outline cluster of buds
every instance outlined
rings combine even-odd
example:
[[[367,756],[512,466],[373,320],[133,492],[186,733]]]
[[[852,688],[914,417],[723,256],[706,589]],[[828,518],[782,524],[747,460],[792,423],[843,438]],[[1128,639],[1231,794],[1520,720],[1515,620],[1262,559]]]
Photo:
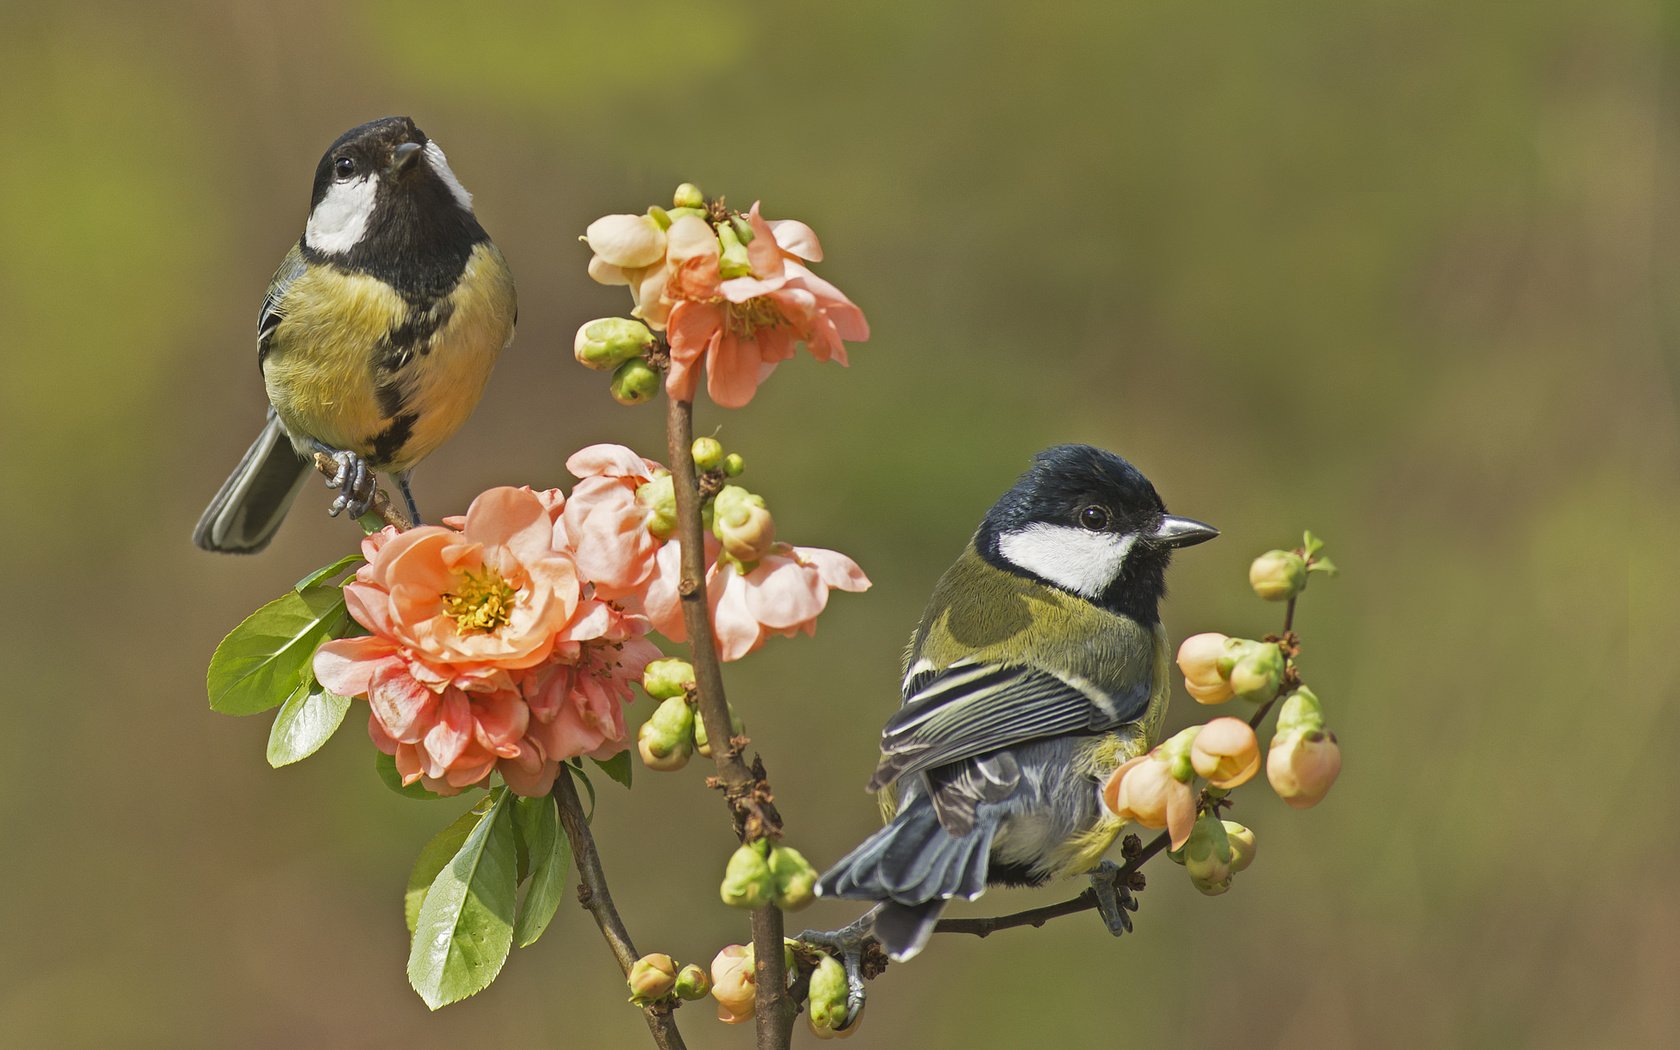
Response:
[[[578,333],[575,350],[580,363],[614,373],[613,395],[625,404],[639,403],[657,394],[663,369],[669,395],[685,401],[694,398],[702,368],[713,400],[725,407],[741,407],[750,401],[763,379],[801,346],[820,360],[846,361],[844,342],[866,340],[870,331],[862,313],[841,291],[808,269],[823,257],[820,242],[804,222],[763,219],[756,204],[746,214],[726,208],[721,200],[707,201],[698,188],[685,182],[674,191],[671,208],[650,207],[645,214],[610,214],[590,224],[582,238],[593,253],[588,274],[601,284],[627,286],[635,305],[630,319],[604,319],[588,323]],[[660,346],[653,332],[666,332],[669,344]]]
[[[795,911],[807,906],[813,901],[818,872],[797,850],[762,839],[741,845],[730,858],[720,888],[721,900],[730,906],[748,909],[755,909],[771,903],[783,911]]]
[[[1319,572],[1333,575],[1338,571],[1332,561],[1320,555],[1323,545],[1310,531],[1304,534],[1303,547],[1290,550],[1271,550],[1252,561],[1249,574],[1250,585],[1258,597],[1270,601],[1292,601],[1306,589],[1310,573]]]
[[[755,1013],[756,985],[756,969],[753,945],[731,944],[722,949],[715,957],[711,965],[711,995],[718,1004],[718,1018],[725,1023],[738,1024],[752,1019]],[[784,971],[791,981],[796,972],[796,959],[790,943],[784,941]]]
[[[640,1006],[645,1006],[674,997],[686,1001],[702,999],[711,991],[712,983],[705,970],[696,964],[680,965],[667,954],[655,953],[640,957],[632,966],[627,979],[631,1003]]]
[[[1206,705],[1221,704],[1234,698],[1259,703],[1275,699],[1285,679],[1288,662],[1279,643],[1233,638],[1210,631],[1187,638],[1178,649],[1177,663],[1185,679],[1186,689],[1195,700]]]
[[[848,1038],[859,1030],[862,1017],[850,1017],[848,999],[848,983],[845,969],[838,959],[824,955],[811,973],[808,988],[807,1009],[809,1028],[818,1039]]]
[[[1320,701],[1311,690],[1303,686],[1289,695],[1280,707],[1276,730],[1268,750],[1267,777],[1275,792],[1292,808],[1310,808],[1323,799],[1339,774],[1341,758],[1335,735],[1327,730]]]
[[[1207,813],[1198,818],[1190,837],[1182,848],[1169,852],[1169,857],[1186,868],[1193,885],[1205,895],[1216,896],[1227,891],[1235,874],[1247,868],[1253,859],[1256,847],[1254,834],[1250,829],[1234,821],[1223,820],[1213,813]]]
[[[1203,726],[1191,726],[1146,753],[1123,764],[1108,778],[1101,792],[1104,804],[1116,817],[1153,829],[1168,829],[1173,850],[1182,848],[1192,837],[1197,813],[1196,778],[1203,777],[1214,790],[1227,791],[1247,782],[1258,772],[1260,763],[1257,737],[1247,723],[1235,718],[1218,718]]]
[[[637,732],[638,752],[647,768],[659,771],[673,771],[683,768],[694,754],[712,758],[711,741],[691,699],[694,676],[692,664],[677,658],[664,658],[650,662],[642,673],[643,690],[660,704]],[[730,705],[731,735],[738,736],[744,733],[744,726]]]

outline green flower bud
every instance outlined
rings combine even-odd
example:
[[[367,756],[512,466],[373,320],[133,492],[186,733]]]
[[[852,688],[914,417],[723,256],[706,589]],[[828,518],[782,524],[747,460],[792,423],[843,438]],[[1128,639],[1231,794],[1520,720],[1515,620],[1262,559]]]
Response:
[[[1274,643],[1253,643],[1232,667],[1229,676],[1230,687],[1237,698],[1253,702],[1264,702],[1275,697],[1282,682],[1285,666],[1282,650]]]
[[[810,1023],[813,1028],[832,1032],[844,1026],[849,1016],[847,1004],[848,983],[844,967],[836,958],[824,955],[810,977],[807,1005]]]
[[[1326,725],[1321,703],[1309,687],[1300,686],[1285,699],[1279,709],[1276,731],[1279,736],[1300,732],[1322,731]]]
[[[725,279],[752,276],[751,261],[746,247],[737,234],[733,226],[726,223],[717,227],[721,249],[719,261],[719,274]]]
[[[730,216],[729,222],[740,242],[744,245],[750,244],[755,238],[756,234],[748,218],[737,213]]]
[[[645,666],[642,678],[642,687],[652,699],[667,700],[685,695],[687,685],[695,680],[693,667],[688,661],[677,658],[663,658],[652,661]]]
[[[614,372],[610,389],[613,398],[621,404],[632,405],[644,403],[655,397],[661,388],[662,382],[659,372],[646,361],[640,358],[633,358],[620,364]]]
[[[720,895],[724,903],[737,908],[754,909],[770,903],[775,893],[774,879],[767,862],[768,842],[760,841],[741,845],[730,858],[720,890]]]
[[[707,211],[703,205],[693,206],[675,206],[667,212],[674,223],[676,219],[684,217],[692,217],[704,220],[708,219]]]
[[[664,209],[658,206],[650,206],[646,213],[662,231],[668,231],[672,221],[670,214]]]
[[[1230,869],[1233,874],[1246,869],[1254,859],[1256,847],[1256,840],[1252,830],[1235,821],[1225,820],[1223,822],[1232,855]]]
[[[737,453],[729,453],[723,458],[722,469],[727,477],[738,477],[744,470],[744,458]]]
[[[647,768],[662,771],[670,771],[682,768],[688,761],[693,752],[693,712],[683,697],[672,697],[664,701],[638,730],[638,750]]]
[[[691,454],[697,470],[704,472],[718,469],[724,458],[724,451],[720,441],[712,437],[701,437],[694,440],[691,447]]]
[[[673,476],[665,472],[636,489],[636,499],[650,511],[650,518],[646,526],[650,533],[661,540],[669,539],[677,530],[677,516]]]
[[[696,964],[687,964],[676,974],[673,991],[681,999],[689,1001],[699,1000],[709,994],[711,986],[711,979],[704,969]]]
[[[678,186],[673,195],[673,207],[681,209],[699,209],[704,207],[705,201],[702,191],[694,184],[686,182]]]
[[[696,716],[694,730],[696,750],[698,754],[708,758],[712,757],[712,751],[703,718]],[[744,734],[745,728],[744,724],[735,711],[732,704],[728,704],[732,736],[740,736]]]
[[[762,497],[736,485],[725,485],[713,500],[713,532],[722,543],[725,553],[741,563],[756,562],[768,553],[774,540],[774,522]]]
[[[797,911],[807,906],[815,899],[814,888],[818,878],[818,873],[799,852],[789,847],[777,845],[772,848],[768,861],[775,887],[774,902],[777,907],[785,911]]]
[[[1205,814],[1198,819],[1184,848],[1184,861],[1186,870],[1197,889],[1208,895],[1219,895],[1229,888],[1232,871],[1233,852],[1223,822],[1211,814]]]
[[[664,998],[672,992],[676,981],[676,965],[669,955],[656,953],[641,957],[633,964],[627,979],[631,1002],[640,1006]]]
[[[1274,601],[1285,601],[1294,598],[1303,591],[1307,583],[1307,564],[1301,556],[1291,551],[1273,550],[1261,555],[1252,562],[1249,574],[1249,581],[1256,595],[1265,600]]]
[[[650,330],[641,322],[621,317],[609,317],[592,321],[578,328],[574,344],[574,353],[579,362],[590,368],[604,371],[614,369],[626,361],[641,356],[653,346],[654,338]]]
[[[1189,784],[1196,776],[1191,755],[1193,743],[1203,727],[1197,724],[1182,730],[1161,744],[1159,749],[1166,760],[1172,778],[1182,783]]]

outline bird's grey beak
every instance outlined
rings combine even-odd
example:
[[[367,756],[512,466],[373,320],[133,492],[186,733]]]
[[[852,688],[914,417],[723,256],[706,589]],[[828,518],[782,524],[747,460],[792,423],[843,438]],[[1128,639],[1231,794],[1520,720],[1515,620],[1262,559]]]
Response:
[[[1150,537],[1157,545],[1172,548],[1186,547],[1204,542],[1219,535],[1219,530],[1210,525],[1188,518],[1172,516],[1164,516],[1159,526]]]
[[[408,169],[420,155],[423,149],[421,144],[409,142],[397,146],[393,151],[391,161],[388,168],[388,173],[392,175],[398,174]]]

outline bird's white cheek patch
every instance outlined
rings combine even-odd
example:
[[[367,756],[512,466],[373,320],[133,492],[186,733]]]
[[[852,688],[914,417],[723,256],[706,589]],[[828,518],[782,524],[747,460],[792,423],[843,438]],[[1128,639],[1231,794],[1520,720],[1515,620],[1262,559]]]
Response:
[[[1009,562],[1039,577],[1087,598],[1096,599],[1122,571],[1127,556],[1136,539],[1135,535],[1118,535],[1084,530],[1076,527],[1037,524],[1000,536],[999,551]]]
[[[445,154],[435,141],[428,141],[423,151],[424,159],[442,181],[463,210],[472,211],[472,196],[463,186],[448,164]]]
[[[364,236],[375,204],[378,182],[377,176],[369,175],[353,181],[332,183],[321,201],[312,212],[307,222],[304,240],[307,247],[326,254],[341,254],[350,251]]]

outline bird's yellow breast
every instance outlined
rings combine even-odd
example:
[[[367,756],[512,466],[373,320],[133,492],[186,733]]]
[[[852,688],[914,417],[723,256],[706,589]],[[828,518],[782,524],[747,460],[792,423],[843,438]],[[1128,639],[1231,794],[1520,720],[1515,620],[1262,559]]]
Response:
[[[268,343],[262,365],[269,398],[300,452],[311,452],[310,439],[371,458],[380,469],[403,471],[433,451],[462,425],[480,399],[497,356],[512,336],[515,313],[514,287],[504,259],[491,243],[476,245],[454,289],[438,299],[421,305],[404,299],[393,287],[375,277],[326,265],[310,266],[287,288],[279,306],[280,321]],[[398,366],[381,369],[381,357],[389,358],[395,333],[426,320],[439,321]],[[402,440],[390,448],[380,447],[381,436],[391,437],[393,425],[410,414]]]

